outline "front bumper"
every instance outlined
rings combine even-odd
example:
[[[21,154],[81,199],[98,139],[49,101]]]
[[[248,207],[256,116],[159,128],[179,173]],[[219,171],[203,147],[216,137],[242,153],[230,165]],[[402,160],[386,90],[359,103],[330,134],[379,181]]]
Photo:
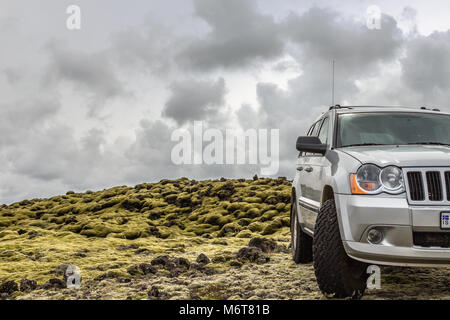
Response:
[[[450,211],[450,206],[413,206],[409,205],[404,194],[395,196],[383,195],[373,196],[337,194],[335,198],[339,219],[342,240],[347,254],[354,259],[373,264],[380,264],[406,266],[429,266],[450,265],[450,248],[438,247],[429,247],[419,246],[414,243],[413,232],[450,232],[450,230],[440,230],[440,212]],[[379,244],[372,244],[367,241],[367,234],[370,229],[375,227],[383,232],[384,238]]]

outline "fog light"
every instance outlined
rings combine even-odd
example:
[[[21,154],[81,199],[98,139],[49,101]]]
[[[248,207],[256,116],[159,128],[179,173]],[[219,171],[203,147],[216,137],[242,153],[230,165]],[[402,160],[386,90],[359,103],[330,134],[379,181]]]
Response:
[[[368,242],[373,244],[377,244],[381,242],[383,239],[383,233],[380,231],[376,229],[371,229],[368,233],[367,238]]]

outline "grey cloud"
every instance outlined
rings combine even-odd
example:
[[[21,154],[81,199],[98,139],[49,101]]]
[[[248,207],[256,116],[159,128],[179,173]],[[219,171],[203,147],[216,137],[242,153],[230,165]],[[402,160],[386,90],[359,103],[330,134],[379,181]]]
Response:
[[[211,119],[218,115],[225,102],[225,96],[227,92],[224,79],[221,78],[216,81],[196,80],[192,79],[188,80],[174,82],[170,87],[171,95],[164,108],[163,112],[163,116],[173,119],[179,124],[183,124],[191,120],[200,120]]]
[[[284,23],[284,36],[298,47],[290,52],[302,69],[301,75],[294,79],[290,80],[286,90],[282,89],[271,83],[258,83],[257,88],[257,94],[260,107],[258,111],[259,127],[280,129],[280,175],[292,176],[292,161],[296,158],[295,141],[297,136],[304,135],[315,118],[328,109],[331,104],[331,60],[336,59],[336,104],[345,101],[352,101],[360,92],[354,82],[362,77],[378,75],[380,66],[395,60],[404,42],[401,30],[397,26],[394,19],[383,15],[382,24],[382,30],[370,30],[362,23],[351,19],[347,19],[337,12],[326,8],[313,8],[301,15],[291,14]],[[247,107],[243,106],[237,114],[242,124],[246,122]]]
[[[33,136],[30,136],[27,142],[29,147],[27,151],[16,149],[12,149],[10,153],[13,172],[22,174],[36,179],[47,180],[59,180],[66,184],[72,185],[83,184],[83,181],[87,179],[98,164],[98,160],[103,156],[100,152],[99,148],[103,141],[100,131],[94,130],[89,131],[86,136],[79,141],[74,138],[72,129],[66,126],[57,124],[44,129],[35,130]]]
[[[17,62],[9,63],[5,57],[1,63],[2,76],[11,80],[4,91],[24,92],[24,99],[0,104],[0,159],[4,165],[0,169],[2,203],[29,197],[64,193],[70,189],[80,191],[185,176],[197,179],[224,177],[250,177],[259,171],[257,166],[218,165],[214,166],[173,165],[170,160],[170,152],[175,143],[169,140],[172,132],[180,124],[190,129],[191,120],[204,120],[209,127],[223,128],[236,116],[242,129],[255,128],[280,129],[280,175],[292,177],[297,153],[294,146],[296,137],[305,134],[313,119],[326,110],[331,102],[331,60],[336,58],[336,102],[364,101],[371,104],[388,101],[444,105],[449,101],[450,37],[445,31],[426,37],[415,34],[405,37],[390,16],[383,16],[382,30],[368,30],[365,25],[330,9],[314,8],[302,14],[292,14],[278,22],[270,15],[261,14],[254,1],[216,1],[196,0],[195,15],[209,28],[197,38],[185,35],[199,30],[192,29],[180,36],[174,28],[149,20],[112,35],[109,43],[100,43],[87,51],[73,50],[66,43],[54,44],[45,52],[50,60],[49,69],[45,69],[39,54],[36,68],[18,81],[11,67],[21,65]],[[59,94],[68,99],[73,95],[81,95],[81,101],[88,100],[92,115],[126,93],[122,75],[129,75],[132,80],[125,84],[132,89],[146,86],[132,81],[152,79],[160,88],[170,83],[168,100],[163,107],[163,119],[154,121],[143,120],[138,124],[134,136],[121,136],[106,119],[104,128],[113,128],[111,133],[91,128],[91,119],[78,123],[77,136],[64,118],[59,101]],[[271,67],[278,72],[300,68],[302,74],[288,82],[285,90],[272,83],[259,83],[256,87],[258,108],[244,103],[236,113],[229,113],[225,101],[227,90],[225,83],[228,71],[246,72],[285,55],[291,55],[297,63],[282,62]],[[402,72],[388,79],[392,83],[380,85],[384,78],[382,67],[391,62],[401,64]],[[30,94],[27,81],[35,82],[43,72],[48,74],[48,82],[41,91]],[[362,92],[354,82],[373,78],[373,87]],[[414,12],[406,10],[402,18],[414,20]],[[75,91],[68,94],[59,87],[66,84]],[[217,69],[222,69],[224,78],[218,78]]]
[[[160,76],[164,76],[171,72],[173,62],[172,57],[184,41],[178,37],[167,27],[149,18],[143,23],[134,27],[129,27],[125,30],[119,32],[112,36],[112,45],[109,50],[114,57],[115,55],[121,66],[125,66],[136,67],[144,71],[154,73]]]
[[[279,26],[274,22],[273,17],[259,13],[255,2],[251,0],[232,0],[222,1],[194,0],[196,15],[203,20],[210,26],[211,30],[206,36],[193,42],[179,54],[178,58],[183,65],[196,70],[205,71],[217,68],[234,68],[243,67],[261,61],[278,57],[283,53],[284,43],[280,37]]]
[[[47,46],[51,57],[49,69],[44,81],[44,85],[48,86],[50,81],[53,85],[58,84],[63,81],[73,84],[76,90],[86,96],[90,101],[90,116],[95,115],[98,110],[108,101],[122,95],[126,94],[123,85],[116,75],[114,70],[114,66],[107,55],[103,52],[93,53],[86,53],[77,50],[64,47],[60,44],[51,43]]]
[[[381,30],[370,30],[363,23],[344,17],[334,10],[325,8],[312,8],[302,15],[292,14],[288,17],[284,27],[285,33],[291,41],[300,45],[303,58],[304,65],[313,63],[317,60],[322,61],[331,61],[335,59],[346,73],[361,73],[365,72],[376,63],[390,61],[395,58],[404,40],[401,32],[392,16],[382,15]]]
[[[52,96],[46,97],[43,93],[41,97],[31,96],[26,99],[16,100],[10,103],[4,103],[0,105],[0,146],[7,146],[16,144],[21,145],[31,137],[32,137],[35,129],[42,127],[47,124],[48,120],[55,116],[61,107],[59,100]]]
[[[254,128],[258,126],[258,123],[263,122],[259,115],[257,113],[252,107],[252,106],[248,104],[244,104],[235,112],[238,119],[240,125],[244,130],[248,128]],[[260,119],[257,122],[256,119]]]
[[[414,92],[419,95],[419,102],[425,105],[433,105],[443,107],[448,110],[450,106],[448,102],[450,98],[450,31],[445,32],[436,32],[428,36],[419,36],[409,41],[406,48],[406,57],[401,59],[402,71],[402,80],[405,85]]]
[[[165,178],[172,179],[182,177],[187,177],[193,179],[208,179],[224,177],[235,178],[251,178],[254,174],[259,172],[259,167],[255,165],[174,165],[170,160],[172,148],[179,142],[175,141],[171,141],[171,134],[177,128],[160,121],[154,121],[142,120],[139,128],[136,132],[136,139],[126,152],[126,156],[129,161],[130,170],[126,171],[126,179],[135,183],[149,181],[153,181]],[[191,124],[185,127],[193,138],[193,128]],[[225,135],[224,129],[222,132]],[[206,143],[202,145],[205,147]]]
[[[4,74],[7,80],[10,85],[15,85],[22,77],[22,75],[16,70],[12,68],[5,68],[3,71]]]

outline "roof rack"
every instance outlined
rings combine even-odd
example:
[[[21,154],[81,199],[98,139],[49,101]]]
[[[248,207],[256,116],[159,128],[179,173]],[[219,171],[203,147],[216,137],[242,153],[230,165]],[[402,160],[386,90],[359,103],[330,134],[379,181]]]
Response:
[[[422,107],[419,109],[424,110],[429,110],[437,112],[440,112],[440,109],[435,108],[431,109],[429,109],[425,107]]]
[[[352,109],[352,107],[344,106],[342,106],[338,104],[334,105],[336,106],[332,106],[328,109],[330,110],[339,109]]]
[[[366,108],[411,108],[413,109],[415,107],[410,107],[390,106],[342,106],[338,104],[335,105],[328,108],[330,109],[328,110],[345,109]],[[441,110],[437,108],[434,108],[420,107],[420,110],[428,110],[436,112],[440,112]]]

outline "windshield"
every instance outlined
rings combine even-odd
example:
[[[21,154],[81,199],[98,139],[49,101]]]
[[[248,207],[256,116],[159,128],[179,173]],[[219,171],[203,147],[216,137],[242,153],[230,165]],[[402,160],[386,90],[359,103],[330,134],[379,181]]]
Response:
[[[387,113],[363,113],[345,114],[339,115],[338,122],[339,130],[338,128],[337,147],[369,145],[396,145],[419,144],[435,144],[450,145],[450,116],[446,115],[419,113]]]

